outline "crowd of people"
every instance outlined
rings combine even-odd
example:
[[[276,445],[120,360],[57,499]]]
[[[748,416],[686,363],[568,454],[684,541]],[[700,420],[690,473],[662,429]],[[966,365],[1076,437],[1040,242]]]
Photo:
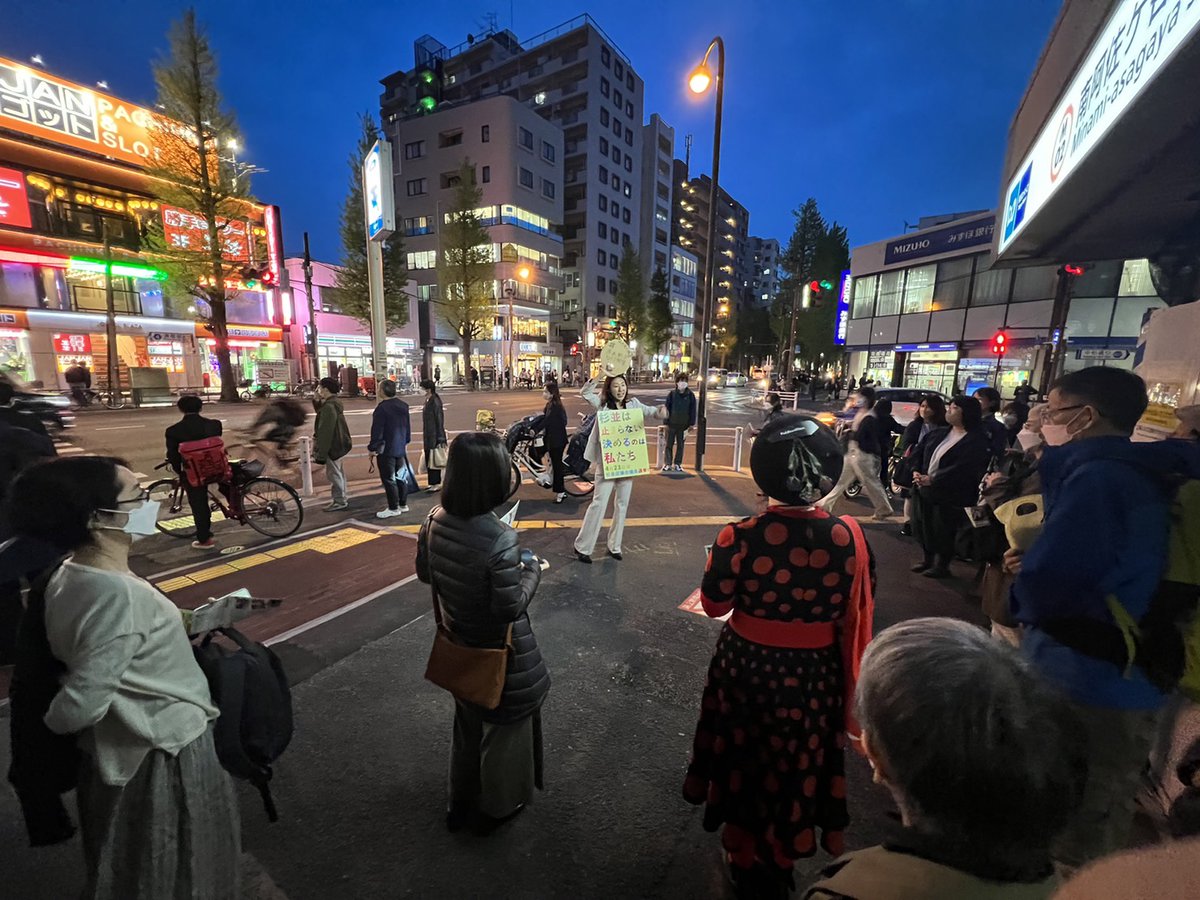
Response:
[[[1127,846],[1137,794],[1175,708],[1175,684],[1181,676],[1137,655],[1110,656],[1131,634],[1141,647],[1184,647],[1177,622],[1154,623],[1181,485],[1200,479],[1200,422],[1186,409],[1173,439],[1135,444],[1129,439],[1147,407],[1145,384],[1127,370],[1099,367],[1068,373],[1051,386],[1047,402],[1022,416],[992,392],[923,401],[913,422],[897,423],[869,386],[860,386],[847,449],[813,417],[772,406],[751,447],[750,470],[764,503],[759,513],[720,529],[701,576],[701,603],[708,616],[726,618],[704,679],[682,798],[702,808],[701,826],[720,833],[723,858],[738,897],[785,898],[795,889],[815,900],[938,898],[1049,898],[1079,869]],[[240,846],[236,802],[211,737],[217,710],[172,603],[129,569],[132,542],[154,533],[158,508],[119,459],[15,459],[0,487],[7,494],[2,533],[20,549],[0,556],[0,584],[32,579],[17,652],[36,652],[41,681],[14,684],[14,779],[31,831],[47,843],[68,838],[74,826],[42,805],[66,783],[77,789],[89,897],[235,896]],[[495,512],[519,487],[505,443],[492,432],[466,432],[448,442],[438,385],[426,379],[422,421],[428,488],[442,493],[417,535],[417,576],[430,585],[439,638],[428,676],[455,696],[446,811],[446,828],[488,835],[525,810],[543,783],[543,708],[552,680],[528,613],[546,565]],[[846,477],[879,484],[885,435],[901,432],[909,521],[923,553],[913,571],[941,579],[965,550],[981,568],[983,604],[992,632],[955,618],[921,618],[873,630],[879,564],[856,518],[838,514]],[[385,381],[369,437],[388,501],[381,519],[403,512],[416,485],[406,448],[412,437],[409,407]],[[897,809],[896,831],[881,845],[845,853],[854,817],[848,798],[846,749],[861,754]],[[607,553],[619,561],[632,478],[604,478],[595,428],[585,454],[597,466],[595,491],[573,548],[577,560],[589,564],[611,500]],[[596,410],[634,410],[686,434],[695,413],[684,378],[661,404],[641,404],[620,375],[585,383],[580,394]],[[340,462],[351,449],[336,380],[325,379],[319,389],[313,459],[327,466],[335,511],[347,498]],[[168,452],[221,434],[195,403],[180,401],[183,418],[168,434]],[[557,384],[544,386],[546,446],[561,461],[567,415]],[[822,850],[835,858],[809,886],[795,884],[794,863]],[[6,413],[0,394],[0,438],[33,426]],[[1061,896],[1089,896],[1068,880]]]

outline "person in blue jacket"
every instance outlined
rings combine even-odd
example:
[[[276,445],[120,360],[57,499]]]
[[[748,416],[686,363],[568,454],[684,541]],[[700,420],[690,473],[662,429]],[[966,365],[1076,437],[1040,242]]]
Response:
[[[380,385],[380,391],[383,398],[374,410],[368,452],[376,455],[380,477],[386,494],[387,507],[376,514],[377,518],[384,519],[399,516],[408,511],[406,503],[411,472],[406,453],[407,445],[412,437],[409,408],[406,402],[398,397],[396,382],[385,379]]]
[[[663,472],[683,472],[683,460],[686,435],[695,427],[697,420],[697,400],[695,394],[689,388],[687,375],[681,374],[677,376],[675,390],[668,394],[665,403],[667,411],[668,440],[665,459],[662,468]]]
[[[1071,700],[1085,732],[1089,770],[1081,811],[1055,848],[1055,860],[1068,869],[1121,848],[1128,838],[1139,782],[1155,733],[1156,717],[1166,698],[1137,667],[1125,667],[1069,647],[1047,632],[1062,633],[1063,621],[1086,619],[1114,625],[1107,600],[1114,597],[1136,622],[1146,613],[1165,569],[1169,532],[1170,476],[1200,477],[1200,450],[1185,440],[1135,444],[1129,439],[1148,404],[1144,381],[1133,373],[1113,367],[1093,367],[1064,375],[1052,386],[1041,422],[1046,448],[1040,464],[1044,506],[1043,532],[1025,554],[1010,549],[1005,557],[1005,569],[1016,576],[1009,601],[1014,619],[1022,628],[1021,648],[1037,670]]]
[[[981,425],[988,437],[993,460],[997,461],[1003,458],[1011,443],[1007,427],[997,416],[1001,409],[1002,403],[1001,395],[995,388],[984,387],[977,390],[974,395],[981,403],[983,416]]]

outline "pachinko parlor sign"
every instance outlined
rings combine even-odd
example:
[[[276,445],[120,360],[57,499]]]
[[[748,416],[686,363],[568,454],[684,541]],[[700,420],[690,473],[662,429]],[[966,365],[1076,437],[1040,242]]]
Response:
[[[155,115],[148,110],[98,91],[59,78],[38,69],[0,56],[0,127],[73,148],[103,155],[127,163],[142,166],[158,161],[158,150],[153,139],[156,122]]]

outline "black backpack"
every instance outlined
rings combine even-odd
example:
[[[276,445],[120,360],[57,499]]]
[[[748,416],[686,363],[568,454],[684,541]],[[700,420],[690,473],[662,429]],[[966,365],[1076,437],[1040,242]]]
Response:
[[[259,790],[270,823],[277,821],[278,816],[269,785],[272,775],[271,765],[287,748],[293,733],[293,716],[290,689],[281,663],[276,654],[264,645],[250,640],[233,628],[222,628],[217,631],[238,645],[238,649],[231,651],[213,642],[211,632],[194,650],[196,658],[208,681],[213,701],[221,712],[213,730],[216,752],[223,767],[233,776],[248,781]]]

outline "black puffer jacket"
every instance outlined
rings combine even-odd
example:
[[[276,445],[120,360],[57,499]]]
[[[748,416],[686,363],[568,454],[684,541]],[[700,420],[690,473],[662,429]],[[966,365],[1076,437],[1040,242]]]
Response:
[[[468,645],[497,646],[503,642],[508,624],[512,623],[512,648],[501,702],[497,710],[478,710],[486,722],[513,723],[533,714],[541,705],[550,687],[550,679],[526,611],[540,581],[540,568],[522,565],[517,532],[490,513],[469,519],[459,518],[439,508],[431,515],[419,533],[416,565],[418,578],[427,584],[435,581],[444,623],[456,637]]]

